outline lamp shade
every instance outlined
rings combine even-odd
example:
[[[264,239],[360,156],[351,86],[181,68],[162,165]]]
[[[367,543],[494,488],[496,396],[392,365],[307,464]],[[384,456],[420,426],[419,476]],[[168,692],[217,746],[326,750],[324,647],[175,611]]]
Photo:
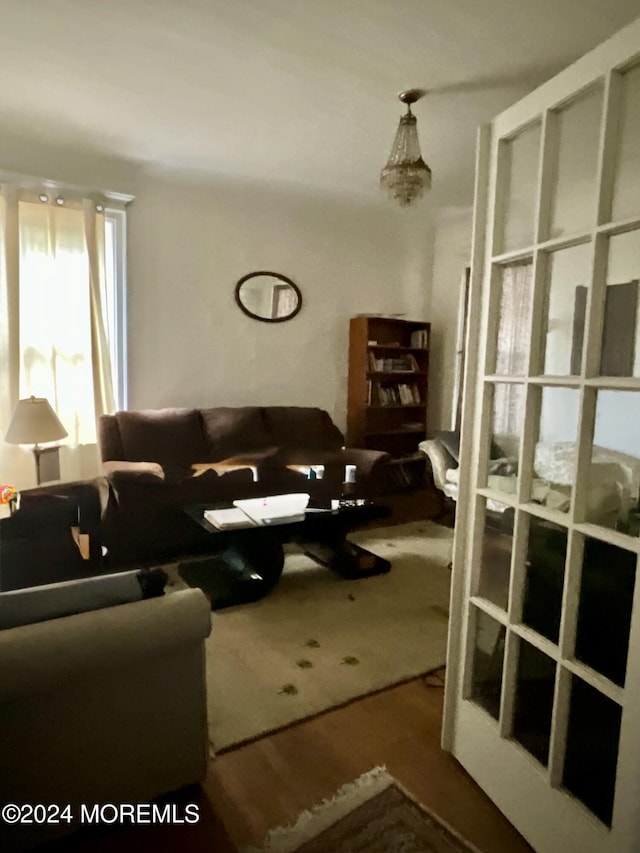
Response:
[[[55,412],[50,405],[47,399],[32,396],[28,398],[19,400],[14,411],[13,416],[5,437],[6,442],[16,444],[35,444],[54,441],[65,438],[68,434]]]

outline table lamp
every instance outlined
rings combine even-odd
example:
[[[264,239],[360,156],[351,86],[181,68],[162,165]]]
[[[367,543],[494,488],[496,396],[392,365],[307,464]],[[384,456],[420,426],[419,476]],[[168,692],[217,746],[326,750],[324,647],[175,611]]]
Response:
[[[40,448],[38,443],[56,441],[69,435],[50,405],[47,399],[33,396],[18,401],[5,437],[6,442],[17,444],[33,444],[33,452],[35,457],[37,480],[39,486],[45,473],[44,480],[52,480],[59,479],[60,473],[58,453],[59,447]]]

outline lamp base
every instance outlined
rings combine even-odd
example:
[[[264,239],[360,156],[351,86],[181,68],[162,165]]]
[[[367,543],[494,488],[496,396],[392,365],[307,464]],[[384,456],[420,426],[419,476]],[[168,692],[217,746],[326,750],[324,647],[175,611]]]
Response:
[[[60,480],[60,471],[59,450],[59,446],[44,448],[36,446],[33,449],[36,466],[37,485],[39,485],[43,482],[48,482]]]

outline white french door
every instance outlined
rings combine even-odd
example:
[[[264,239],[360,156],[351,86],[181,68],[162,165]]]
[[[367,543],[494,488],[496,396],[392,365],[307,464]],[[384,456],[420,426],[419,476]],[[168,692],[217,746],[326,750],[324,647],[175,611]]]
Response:
[[[468,342],[454,564],[443,742],[539,853],[575,850],[584,853],[638,853],[640,843],[640,499],[640,19],[495,119],[479,133]]]

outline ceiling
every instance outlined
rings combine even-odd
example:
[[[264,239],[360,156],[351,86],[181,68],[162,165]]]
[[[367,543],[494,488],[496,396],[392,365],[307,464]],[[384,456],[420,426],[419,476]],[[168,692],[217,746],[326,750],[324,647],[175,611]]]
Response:
[[[419,86],[431,91],[415,108],[424,157],[435,173],[432,197],[438,204],[462,205],[471,203],[475,135],[477,127],[639,15],[638,0],[351,0],[35,0],[0,0],[3,40],[0,56],[0,110],[4,128],[54,144],[114,155],[122,159],[236,178],[302,185],[317,190],[378,199],[377,177],[387,157],[402,108],[395,96],[402,89]]]

